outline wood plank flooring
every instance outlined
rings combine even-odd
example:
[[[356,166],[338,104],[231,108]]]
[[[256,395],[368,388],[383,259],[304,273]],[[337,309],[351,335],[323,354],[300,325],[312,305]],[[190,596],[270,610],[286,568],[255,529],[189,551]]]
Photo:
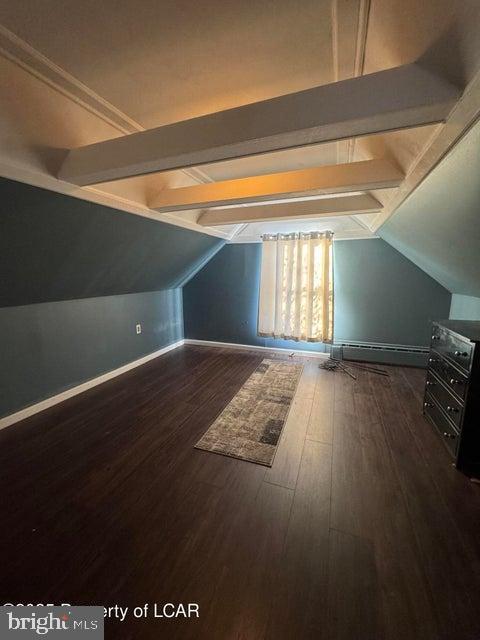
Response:
[[[105,637],[122,639],[307,640],[472,640],[480,637],[480,487],[452,468],[447,452],[421,413],[423,371],[388,366],[389,379],[358,370],[356,379],[319,369],[317,360],[304,358],[304,370],[272,469],[194,449],[195,443],[264,357],[285,357],[274,353],[189,346],[174,351],[0,433],[1,559],[0,602],[97,604],[135,607],[144,603],[191,602],[200,604],[200,619],[107,620]]]

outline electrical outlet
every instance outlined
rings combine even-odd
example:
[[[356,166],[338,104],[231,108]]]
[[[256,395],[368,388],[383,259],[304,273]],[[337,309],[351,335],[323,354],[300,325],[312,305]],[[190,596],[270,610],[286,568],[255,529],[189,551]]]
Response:
[[[140,323],[137,323],[136,326],[136,333],[137,335],[142,333],[142,327]]]

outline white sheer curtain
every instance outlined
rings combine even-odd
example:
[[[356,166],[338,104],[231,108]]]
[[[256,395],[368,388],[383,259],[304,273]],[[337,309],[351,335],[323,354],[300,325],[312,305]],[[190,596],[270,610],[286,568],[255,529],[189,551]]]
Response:
[[[258,322],[258,334],[262,336],[314,342],[331,342],[333,338],[333,268],[332,251],[333,245],[331,232],[321,233],[307,233],[283,234],[263,236],[261,277]]]

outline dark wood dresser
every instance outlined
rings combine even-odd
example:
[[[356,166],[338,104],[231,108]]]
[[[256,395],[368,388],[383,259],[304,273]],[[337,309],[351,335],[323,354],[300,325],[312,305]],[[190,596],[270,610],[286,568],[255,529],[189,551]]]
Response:
[[[424,401],[424,414],[435,427],[454,459],[456,468],[476,478],[480,477],[480,321],[447,320],[433,323]]]

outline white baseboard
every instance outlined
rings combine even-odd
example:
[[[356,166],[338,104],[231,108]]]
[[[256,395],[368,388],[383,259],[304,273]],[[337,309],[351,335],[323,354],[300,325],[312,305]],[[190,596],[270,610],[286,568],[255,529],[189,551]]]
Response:
[[[285,354],[292,353],[303,356],[324,359],[329,359],[329,354],[322,352],[316,352],[305,350],[285,348],[278,348],[232,343],[220,342],[204,340],[190,339],[185,338],[184,344],[200,345],[213,347],[232,348],[244,350],[256,350],[281,353]]]
[[[88,390],[141,365],[185,344],[200,345],[214,347],[231,348],[247,350],[254,350],[283,353],[289,353],[316,358],[328,359],[329,354],[301,350],[278,348],[273,348],[258,346],[189,339],[183,339],[115,369],[62,392],[0,419],[0,430],[14,424]]]
[[[23,409],[0,419],[0,430],[36,414],[105,382],[164,354],[184,344],[183,339],[165,347],[99,376],[51,397]]]

